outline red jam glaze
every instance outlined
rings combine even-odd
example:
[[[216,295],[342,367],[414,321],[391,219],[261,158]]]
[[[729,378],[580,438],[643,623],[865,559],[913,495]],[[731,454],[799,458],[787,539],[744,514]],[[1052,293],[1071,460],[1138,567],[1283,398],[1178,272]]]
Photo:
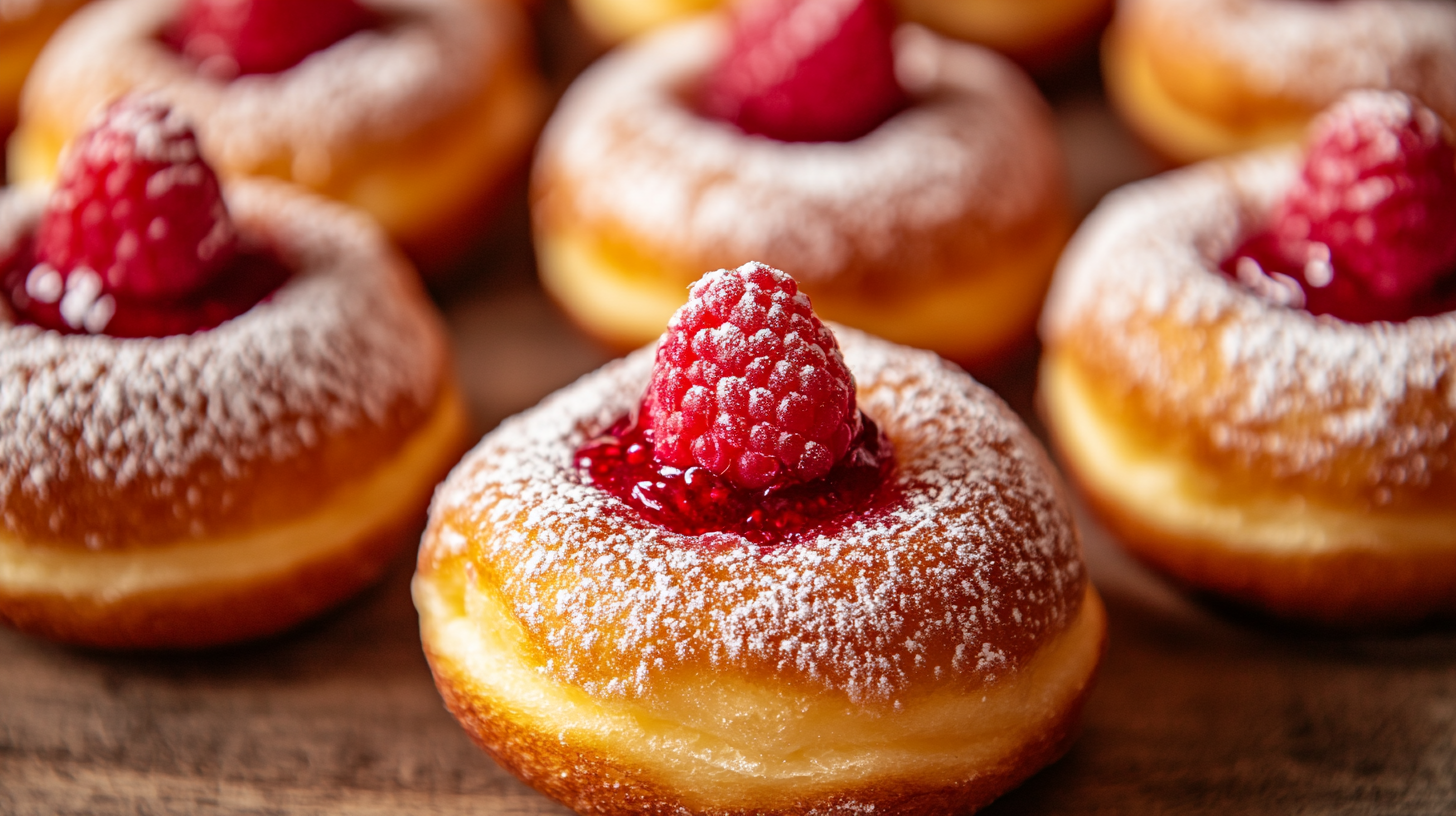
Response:
[[[76,285],[68,292],[57,273],[35,263],[33,248],[28,241],[6,257],[0,258],[0,291],[19,324],[37,326],[66,334],[98,333],[121,338],[161,337],[207,330],[240,315],[271,296],[292,275],[287,266],[269,252],[255,250],[239,252],[222,272],[200,290],[181,297],[167,300],[134,300],[117,293],[107,294]]]
[[[845,456],[825,476],[810,482],[755,489],[741,488],[701,467],[679,468],[658,463],[653,456],[652,430],[640,427],[631,417],[621,419],[602,435],[585,443],[574,458],[585,479],[631,506],[647,520],[676,533],[695,536],[723,533],[740,535],[764,548],[806,541],[821,535],[829,535],[855,521],[888,511],[896,499],[889,475],[894,461],[890,443],[869,418],[862,416],[862,429]]]

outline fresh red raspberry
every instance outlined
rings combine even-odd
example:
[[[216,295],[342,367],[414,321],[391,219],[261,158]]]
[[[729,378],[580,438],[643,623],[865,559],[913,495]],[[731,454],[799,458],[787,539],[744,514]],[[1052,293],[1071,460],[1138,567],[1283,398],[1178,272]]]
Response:
[[[896,16],[886,0],[750,0],[737,12],[727,56],[712,73],[702,91],[701,104],[706,114],[735,124],[744,131],[784,141],[849,141],[868,133],[906,105],[907,97],[895,78],[892,42]]]
[[[756,488],[810,481],[826,475],[847,450],[860,428],[853,379],[845,365],[833,334],[815,317],[808,299],[787,274],[757,262],[709,273],[692,286],[689,301],[673,316],[659,345],[651,382],[643,402],[647,425],[653,429],[654,457],[662,464],[685,468],[699,465],[741,487]]]
[[[164,35],[167,43],[196,62],[206,74],[230,79],[238,75],[276,73],[294,66],[310,55],[378,22],[376,16],[353,0],[189,0],[175,26]]]
[[[237,236],[220,194],[217,177],[200,157],[197,140],[190,126],[166,104],[149,97],[126,97],[106,108],[99,123],[76,140],[65,157],[57,186],[48,201],[37,228],[35,254],[41,277],[54,272],[56,287],[71,297],[62,311],[71,327],[100,331],[106,323],[93,308],[112,310],[101,301],[106,295],[147,302],[176,299],[205,287],[235,257]]]
[[[1343,288],[1365,291],[1375,298],[1395,305],[1430,292],[1441,278],[1456,272],[1456,155],[1449,130],[1434,111],[1399,92],[1360,91],[1348,95],[1314,122],[1305,166],[1293,189],[1276,213],[1272,232],[1291,255],[1328,257],[1335,276],[1352,275],[1359,286]],[[1314,288],[1323,288],[1329,280],[1313,280]]]

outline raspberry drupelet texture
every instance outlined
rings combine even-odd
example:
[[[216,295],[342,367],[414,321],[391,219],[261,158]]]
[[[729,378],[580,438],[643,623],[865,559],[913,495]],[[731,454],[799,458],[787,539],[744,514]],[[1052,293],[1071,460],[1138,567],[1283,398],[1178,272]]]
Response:
[[[1456,269],[1456,155],[1449,130],[1434,111],[1402,93],[1367,91],[1350,95],[1313,123],[1305,168],[1276,217],[1274,232],[1285,240],[1305,240],[1324,244],[1347,272],[1356,276],[1377,296],[1391,298],[1407,297],[1430,288],[1439,277]]]
[[[654,372],[643,403],[644,424],[653,430],[656,461],[679,468],[700,466],[740,487],[755,488],[810,481],[824,476],[844,455],[862,428],[852,379],[833,335],[814,314],[809,301],[789,275],[760,263],[749,263],[737,269],[711,272],[693,285],[689,300],[672,318],[658,348]]]
[[[892,41],[896,20],[887,0],[749,0],[736,12],[729,53],[709,78],[702,91],[702,108],[707,114],[733,123],[746,132],[785,141],[847,141],[865,135],[907,104],[907,98],[895,76]]]
[[[216,175],[200,156],[194,132],[169,106],[151,98],[124,97],[103,111],[97,123],[72,145],[63,160],[58,184],[46,200],[33,233],[22,237],[0,259],[0,292],[20,321],[64,333],[104,334],[116,337],[160,337],[208,329],[243,313],[281,287],[292,272],[265,248],[241,249],[238,233],[226,208]]]
[[[154,99],[126,97],[108,107],[97,125],[82,135],[71,147],[36,232],[36,260],[58,275],[58,284],[68,292],[80,286],[102,293],[146,299],[174,298],[200,289],[226,267],[236,253],[237,235],[222,199],[217,176],[201,157],[193,128],[166,104]]]
[[[1456,302],[1451,286],[1456,276],[1456,153],[1449,128],[1431,109],[1399,92],[1359,91],[1348,95],[1312,123],[1306,161],[1291,190],[1275,211],[1270,229],[1247,240],[1224,264],[1224,271],[1251,289],[1282,304],[1358,322],[1396,320],[1448,311]]]
[[[239,75],[273,73],[293,67],[308,56],[376,23],[375,15],[352,0],[190,0],[183,9],[178,22],[164,35],[168,44],[197,63],[203,73],[225,80]]]

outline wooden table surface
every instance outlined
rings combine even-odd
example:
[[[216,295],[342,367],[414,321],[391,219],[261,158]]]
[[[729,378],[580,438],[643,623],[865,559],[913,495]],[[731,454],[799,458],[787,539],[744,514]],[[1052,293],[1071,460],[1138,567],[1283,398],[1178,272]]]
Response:
[[[124,655],[76,650],[0,630],[0,814],[544,814],[567,812],[513,779],[473,746],[440,703],[419,646],[416,616],[407,593],[412,561],[403,555],[382,583],[345,606],[287,635],[259,643],[191,655]],[[1067,756],[983,812],[998,814],[1456,814],[1456,631],[1449,627],[1393,635],[1346,637],[1283,628],[1206,606],[1179,595],[1117,550],[1101,527],[1081,514],[1090,569],[1110,612],[1111,641],[1081,737]],[[478,426],[484,430],[607,359],[563,321],[535,284],[522,205],[518,200],[496,236],[468,263],[463,280],[438,294],[456,341],[459,368]],[[1113,120],[1094,87],[1074,82],[1051,87],[1083,211],[1105,191],[1152,168]],[[1029,421],[1033,368],[1030,360],[995,385]]]

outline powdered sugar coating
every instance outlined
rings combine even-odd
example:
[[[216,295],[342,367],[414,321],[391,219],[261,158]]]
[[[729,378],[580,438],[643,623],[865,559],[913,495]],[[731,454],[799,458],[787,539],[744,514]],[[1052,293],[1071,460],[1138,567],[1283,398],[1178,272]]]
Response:
[[[705,259],[766,258],[808,285],[831,278],[842,283],[869,268],[895,271],[876,282],[883,287],[914,287],[914,279],[944,265],[915,254],[935,252],[937,245],[925,237],[940,231],[982,230],[992,237],[1045,214],[1049,202],[1065,194],[1063,168],[1045,105],[1024,75],[996,54],[907,25],[897,33],[897,75],[917,101],[864,137],[850,142],[788,143],[751,135],[694,111],[696,87],[725,50],[729,33],[723,19],[714,17],[668,28],[606,56],[580,77],[565,95],[544,134],[534,179],[536,219],[626,231],[635,242],[656,252],[677,252],[685,268],[700,270]]]
[[[464,558],[479,590],[499,594],[525,630],[542,672],[600,697],[641,698],[682,672],[758,676],[837,692],[858,703],[886,703],[941,686],[973,687],[1010,675],[1076,616],[1086,581],[1076,532],[1047,458],[1013,414],[993,394],[939,358],[836,327],[845,357],[860,386],[860,405],[893,439],[897,460],[894,478],[904,497],[883,514],[851,522],[843,533],[765,552],[734,535],[682,536],[651,525],[614,497],[584,483],[571,458],[580,444],[634,407],[649,379],[651,347],[589,375],[489,434],[438,491],[420,565],[425,576]]]
[[[1118,7],[1118,17],[1158,40],[1151,45],[1163,53],[1209,54],[1228,69],[1238,71],[1261,95],[1301,103],[1310,110],[1323,109],[1348,90],[1360,88],[1397,89],[1416,95],[1448,119],[1456,118],[1456,5],[1446,0],[1340,0],[1334,3],[1305,0],[1123,0]]]
[[[323,184],[365,146],[387,144],[405,138],[469,100],[518,31],[509,10],[495,4],[449,0],[360,0],[389,21],[383,29],[358,32],[281,73],[251,75],[224,82],[203,75],[159,40],[158,35],[178,14],[183,0],[102,0],[83,9],[60,30],[35,65],[22,102],[23,117],[64,116],[67,132],[77,132],[91,111],[127,91],[154,92],[193,118],[208,159],[225,172],[281,174],[306,184]]]
[[[1456,466],[1456,312],[1397,323],[1354,324],[1273,304],[1239,287],[1218,271],[1219,263],[1253,232],[1264,229],[1273,208],[1293,183],[1303,157],[1291,150],[1254,154],[1226,162],[1209,162],[1133,185],[1108,197],[1074,237],[1057,271],[1042,322],[1043,340],[1089,361],[1162,418],[1197,436],[1202,446],[1273,478],[1336,482],[1377,505],[1441,481],[1449,481]]]
[[[405,404],[421,415],[439,393],[446,356],[442,328],[425,307],[416,285],[376,227],[352,212],[275,183],[244,182],[227,190],[228,204],[242,233],[273,247],[297,273],[268,300],[207,332],[150,339],[120,339],[99,335],[66,335],[12,323],[11,315],[0,315],[0,520],[14,534],[22,505],[47,509],[51,531],[61,539],[94,547],[169,542],[127,541],[134,528],[116,510],[57,501],[56,492],[143,490],[143,501],[164,508],[159,523],[197,537],[209,531],[188,528],[185,519],[230,501],[230,483],[246,478],[263,463],[285,463],[315,455],[325,438],[343,431],[386,424]],[[34,227],[44,203],[43,191],[10,189],[0,196],[0,258]]]

